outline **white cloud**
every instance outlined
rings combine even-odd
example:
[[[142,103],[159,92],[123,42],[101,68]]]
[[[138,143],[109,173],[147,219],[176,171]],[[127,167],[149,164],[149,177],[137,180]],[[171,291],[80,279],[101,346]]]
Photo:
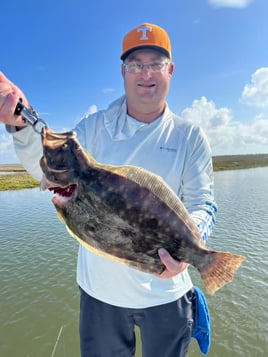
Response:
[[[244,8],[248,6],[252,0],[209,0],[209,3],[217,7],[223,7],[240,8]]]
[[[263,67],[256,70],[256,71],[251,77],[251,82],[250,84],[246,84],[243,90],[242,95],[242,100],[244,103],[258,107],[268,108],[268,67]]]
[[[95,113],[96,111],[97,113],[97,106],[95,105],[91,105],[88,109],[86,113],[85,112],[84,116],[88,116]]]
[[[4,125],[1,124],[0,127],[0,162],[1,164],[6,163],[4,164],[12,163],[16,163],[19,161],[16,156],[15,151],[13,147],[13,143],[12,136],[5,131]]]
[[[81,116],[83,117],[79,117],[74,120],[71,126],[68,130],[72,130],[81,120],[83,118],[95,113],[98,110],[96,105],[94,104],[90,106],[89,106],[88,110]]]
[[[181,114],[183,118],[203,128],[208,137],[212,150],[213,155],[234,154],[263,153],[268,153],[268,119],[263,116],[259,116],[254,119],[252,123],[246,125],[234,120],[231,110],[227,108],[216,108],[216,107],[213,101],[208,101],[206,97],[202,97],[198,100],[194,100],[191,107],[184,109]]]
[[[102,91],[104,93],[111,93],[115,92],[115,89],[113,88],[103,88]]]
[[[217,109],[212,101],[209,102],[206,97],[202,96],[199,100],[194,100],[191,108],[187,108],[183,110],[182,115],[185,119],[188,119],[192,121],[197,125],[207,128],[211,128],[211,126],[216,127],[223,125],[228,125],[231,120],[231,113],[229,109],[225,108]]]

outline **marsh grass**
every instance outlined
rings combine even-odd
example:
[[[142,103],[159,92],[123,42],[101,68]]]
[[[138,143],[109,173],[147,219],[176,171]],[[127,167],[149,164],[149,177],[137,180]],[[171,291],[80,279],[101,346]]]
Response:
[[[28,173],[24,172],[20,172],[18,173],[14,173],[10,174],[0,175],[0,191],[14,190],[18,190],[28,188],[33,188],[38,187],[40,183],[36,180],[31,177]]]
[[[218,171],[230,170],[247,169],[251,168],[264,167],[268,166],[268,154],[257,154],[253,155],[237,155],[221,156],[217,156],[213,157],[213,168],[215,172]]]

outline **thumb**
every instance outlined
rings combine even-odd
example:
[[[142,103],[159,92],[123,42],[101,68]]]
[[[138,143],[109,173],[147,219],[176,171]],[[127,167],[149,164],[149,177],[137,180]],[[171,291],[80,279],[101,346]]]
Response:
[[[168,252],[166,249],[162,248],[161,247],[158,251],[158,253],[162,262],[165,266],[167,270],[172,271],[177,271],[180,264],[180,262],[179,262],[172,258],[172,257]]]

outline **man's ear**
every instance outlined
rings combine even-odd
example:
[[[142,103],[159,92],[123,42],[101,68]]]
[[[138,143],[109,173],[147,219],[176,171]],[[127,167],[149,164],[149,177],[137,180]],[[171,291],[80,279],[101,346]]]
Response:
[[[174,64],[172,61],[169,65],[168,71],[171,77],[172,73],[173,75],[174,68]]]
[[[124,79],[124,77],[126,72],[124,64],[122,62],[121,67],[121,74]]]

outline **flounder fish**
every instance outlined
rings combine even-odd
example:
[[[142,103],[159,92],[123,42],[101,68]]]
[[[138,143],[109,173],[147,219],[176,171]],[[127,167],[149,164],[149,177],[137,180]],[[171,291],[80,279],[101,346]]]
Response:
[[[85,247],[95,253],[144,272],[160,274],[165,268],[160,259],[158,253],[158,248],[165,248],[176,260],[188,263],[195,267],[200,273],[204,286],[209,293],[213,294],[226,283],[231,281],[235,272],[243,261],[245,257],[227,252],[218,252],[205,248],[197,228],[180,199],[159,176],[136,166],[124,166],[104,165],[95,161],[92,156],[81,147],[74,132],[55,133],[44,127],[42,133],[43,156],[40,161],[41,168],[44,174],[41,183],[41,189],[48,189],[56,193],[52,200],[59,217],[66,225],[68,231],[74,237]]]

